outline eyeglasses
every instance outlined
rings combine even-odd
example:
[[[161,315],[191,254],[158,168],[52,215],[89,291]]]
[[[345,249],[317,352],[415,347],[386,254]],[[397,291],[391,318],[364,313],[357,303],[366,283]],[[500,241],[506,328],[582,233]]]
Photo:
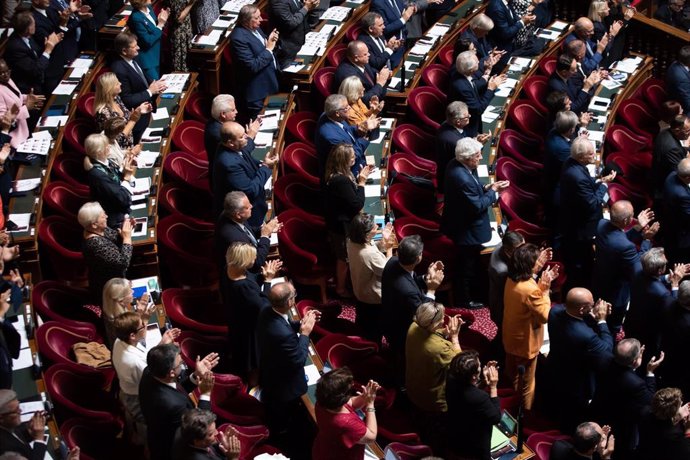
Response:
[[[434,315],[427,325],[421,325],[422,327],[427,328],[435,324],[441,320],[443,315],[443,309],[442,305],[435,302],[433,304],[435,311]]]
[[[352,108],[348,105],[347,105],[343,107],[338,109],[338,112],[346,112],[350,110]]]

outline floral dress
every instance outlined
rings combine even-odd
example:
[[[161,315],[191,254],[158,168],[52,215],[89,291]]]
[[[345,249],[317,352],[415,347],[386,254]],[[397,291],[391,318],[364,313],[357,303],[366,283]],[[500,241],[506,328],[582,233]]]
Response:
[[[180,23],[177,19],[182,11],[188,5],[188,1],[184,0],[169,0],[170,15],[171,23],[170,33],[172,45],[172,61],[173,71],[184,72],[188,71],[186,60],[188,51],[191,45],[194,35],[192,30],[191,13]]]
[[[121,96],[115,96],[114,102],[118,106],[122,113],[122,115],[107,105],[101,108],[96,114],[96,121],[100,130],[104,129],[105,122],[110,119],[121,116],[127,121],[129,121],[131,111],[125,107],[120,97]],[[119,146],[123,149],[127,149],[134,146],[134,142],[132,134],[126,135],[124,133],[120,133],[116,139]]]
[[[524,46],[527,42],[529,38],[533,33],[535,29],[534,24],[529,24],[518,32],[513,41],[513,45],[517,48]],[[511,4],[517,16],[521,17],[527,13],[527,9],[531,4],[531,0],[514,0]]]

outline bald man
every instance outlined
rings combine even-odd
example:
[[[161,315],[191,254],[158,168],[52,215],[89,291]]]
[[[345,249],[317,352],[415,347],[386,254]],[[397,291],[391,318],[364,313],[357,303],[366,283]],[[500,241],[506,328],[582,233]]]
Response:
[[[277,152],[273,152],[261,162],[251,156],[254,145],[252,140],[248,137],[243,126],[233,121],[224,122],[221,128],[221,142],[214,161],[213,174],[212,178],[214,199],[214,208],[217,214],[223,211],[224,199],[227,193],[234,191],[244,192],[253,206],[251,216],[247,222],[251,227],[260,227],[264,220],[268,207],[266,202],[264,185],[272,174],[272,167],[278,160]]]
[[[573,40],[578,39],[584,42],[586,50],[584,58],[581,60],[582,68],[585,74],[588,74],[599,67],[605,53],[609,44],[609,37],[607,33],[597,42],[594,41],[594,25],[592,21],[586,17],[581,17],[574,24],[573,32],[568,35],[565,40],[566,44],[570,43]]]
[[[349,43],[347,47],[346,56],[338,66],[335,73],[334,80],[334,89],[338,89],[343,81],[348,77],[353,76],[357,76],[363,84],[365,91],[362,100],[368,106],[369,102],[373,96],[377,96],[382,101],[386,94],[386,84],[391,75],[391,71],[388,67],[384,67],[377,73],[375,69],[369,64],[370,54],[366,44],[362,41],[356,40]]]
[[[611,305],[601,299],[595,303],[591,292],[584,288],[573,288],[568,292],[565,306],[561,305],[554,306],[549,313],[548,326],[550,341],[550,352],[548,356],[548,364],[551,376],[550,388],[552,399],[553,416],[559,420],[561,428],[565,432],[571,432],[577,424],[585,420],[589,402],[593,395],[596,385],[596,375],[607,368],[611,360],[614,341],[607,324],[606,319],[610,313]]]
[[[645,209],[638,214],[636,225],[630,228],[634,217],[634,210],[630,201],[622,200],[613,204],[610,209],[610,221],[602,218],[598,223],[595,236],[595,258],[592,284],[595,295],[612,304],[612,314],[609,318],[609,325],[614,335],[620,330],[627,305],[630,299],[630,281],[642,271],[640,255],[652,247],[651,241],[658,231],[660,227],[658,222],[653,222],[655,213],[650,209]],[[635,242],[642,240],[639,252]]]

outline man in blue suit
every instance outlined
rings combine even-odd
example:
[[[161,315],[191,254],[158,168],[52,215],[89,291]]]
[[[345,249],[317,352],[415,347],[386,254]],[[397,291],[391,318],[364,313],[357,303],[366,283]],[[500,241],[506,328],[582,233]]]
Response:
[[[361,26],[363,32],[358,36],[358,40],[364,42],[368,49],[370,54],[369,59],[369,65],[376,70],[381,70],[384,66],[393,69],[399,65],[402,59],[405,49],[404,42],[395,36],[393,36],[385,40],[384,35],[385,25],[382,17],[379,13],[373,12],[369,12],[362,17]]]
[[[586,112],[595,87],[601,80],[601,73],[597,71],[592,72],[588,77],[584,79],[577,77],[578,70],[576,59],[566,54],[563,54],[558,57],[555,70],[550,77],[548,81],[549,92],[559,91],[567,94],[571,102],[571,110],[578,114]]]
[[[473,44],[479,61],[479,72],[483,73],[486,67],[492,67],[493,74],[500,73],[502,66],[495,65],[498,59],[505,54],[505,51],[496,50],[492,45],[487,36],[494,27],[494,23],[491,18],[481,12],[471,20],[468,27],[459,35],[454,46],[453,60],[455,61],[460,53],[460,47],[463,40],[468,41]]]
[[[609,43],[609,37],[607,33],[596,43],[591,39],[594,35],[594,24],[588,17],[581,17],[575,22],[573,32],[566,36],[565,40],[566,44],[574,40],[578,39],[584,42],[586,49],[585,55],[581,62],[584,72],[588,74],[599,67]]]
[[[548,133],[544,143],[544,188],[546,193],[548,214],[551,220],[555,219],[554,213],[557,213],[560,190],[558,186],[563,165],[570,156],[571,145],[572,139],[578,127],[579,121],[578,117],[573,111],[561,111],[556,113],[553,127]]]
[[[443,0],[416,0],[405,2],[401,0],[372,0],[370,11],[378,13],[382,16],[385,24],[385,36],[389,38],[395,36],[400,39],[405,40],[408,38],[419,38],[422,34],[422,15],[417,13],[421,13],[427,8],[429,4],[440,4]]]
[[[594,163],[595,157],[594,147],[587,138],[581,137],[573,141],[571,147],[571,156],[565,163],[561,174],[560,187],[560,223],[563,246],[563,259],[568,275],[568,281],[571,286],[589,286],[591,282],[591,271],[593,259],[592,242],[597,224],[602,217],[602,206],[607,203],[608,189],[607,184],[615,178],[615,170],[609,175],[595,180],[590,174],[587,165]]]
[[[495,25],[489,35],[495,45],[500,49],[504,50],[509,54],[513,53],[514,47],[513,41],[519,31],[536,20],[536,16],[530,12],[521,17],[517,15],[511,4],[513,0],[490,0],[486,8],[486,15],[492,19]]]
[[[686,394],[690,392],[690,368],[687,361],[687,351],[690,347],[690,281],[685,280],[679,286],[678,298],[671,306],[667,315],[664,319],[664,324],[662,332],[662,348],[666,355],[666,361],[662,370],[662,375],[665,385],[678,388]]]
[[[221,145],[217,152],[213,171],[214,175],[213,179],[214,209],[217,215],[221,213],[224,208],[224,200],[227,193],[234,191],[243,191],[249,199],[253,207],[251,217],[247,220],[250,226],[259,227],[263,224],[268,208],[266,201],[265,184],[271,176],[273,166],[279,159],[276,151],[261,162],[250,156],[255,144],[247,135],[244,128],[236,122],[226,122],[221,129]]]
[[[489,72],[485,71],[483,76],[479,77],[475,75],[479,68],[479,61],[474,51],[466,51],[458,55],[456,62],[457,75],[452,83],[448,96],[449,102],[457,101],[461,101],[467,104],[471,118],[467,129],[472,132],[482,133],[482,122],[481,117],[493,98],[495,90],[507,79],[506,75],[501,75],[489,77]]]
[[[385,86],[391,75],[391,70],[385,66],[377,73],[369,63],[370,54],[367,45],[358,39],[347,44],[346,58],[339,65],[336,70],[334,78],[334,86],[337,90],[343,81],[348,77],[353,76],[357,76],[363,84],[365,92],[361,100],[368,106],[369,102],[373,96],[377,96],[379,100],[383,100],[386,94],[386,88]]]
[[[659,222],[651,223],[654,218],[654,213],[649,209],[643,210],[637,217],[637,224],[626,232],[631,225],[634,217],[634,210],[632,204],[624,199],[614,203],[610,208],[610,221],[605,219],[600,220],[597,226],[595,237],[595,259],[592,283],[594,294],[598,297],[612,304],[612,313],[609,319],[609,327],[615,335],[621,328],[630,297],[630,286],[632,281],[642,270],[640,255],[651,248],[651,241],[659,229]],[[642,240],[639,253],[635,243],[641,236]]]
[[[262,20],[260,10],[253,3],[242,7],[239,13],[237,23],[230,36],[233,64],[236,68],[237,87],[243,89],[241,101],[241,106],[246,109],[247,116],[253,119],[262,109],[264,100],[267,96],[278,92],[279,87],[277,74],[278,68],[274,52],[278,38],[278,31],[274,29],[267,38],[261,30],[260,25]]]
[[[690,261],[690,159],[685,158],[678,165],[676,172],[671,173],[665,181],[663,199],[665,207],[662,223],[664,227],[664,243],[672,262],[684,262]]]
[[[480,255],[483,244],[491,240],[491,228],[488,213],[497,200],[500,192],[509,186],[509,181],[499,181],[485,185],[480,184],[477,174],[477,168],[482,157],[482,144],[475,139],[466,137],[458,141],[455,152],[455,160],[450,162],[446,168],[444,196],[444,206],[440,231],[454,241],[459,253],[458,277],[455,288],[458,293],[455,298],[458,305],[466,306],[479,299],[477,275],[480,270]]]
[[[554,409],[554,416],[560,420],[561,430],[570,433],[576,425],[585,420],[589,402],[593,395],[596,387],[596,376],[607,368],[611,360],[614,341],[606,322],[606,318],[610,312],[610,304],[599,299],[595,305],[591,291],[583,288],[573,288],[567,294],[565,306],[559,305],[552,307],[549,313],[548,326],[550,341],[550,351],[548,357],[548,363],[551,379],[549,387],[552,399],[550,406]]]
[[[338,94],[333,94],[326,99],[323,112],[318,121],[315,136],[315,143],[319,165],[319,180],[324,181],[325,166],[328,156],[334,146],[343,143],[352,145],[355,151],[355,163],[352,169],[353,174],[358,175],[360,171],[366,164],[365,153],[370,141],[366,138],[370,130],[377,128],[380,121],[372,117],[364,123],[357,126],[350,125],[347,121],[347,113],[350,107],[345,96]]]
[[[213,169],[215,155],[220,143],[220,132],[223,123],[230,121],[235,121],[237,115],[237,111],[234,97],[229,94],[220,94],[213,99],[211,109],[211,116],[205,125],[204,134],[204,145],[207,155],[209,167],[209,181],[212,187]]]
[[[303,422],[306,411],[301,402],[301,396],[307,392],[307,382],[304,370],[306,360],[309,355],[309,336],[321,314],[316,310],[309,310],[300,321],[292,321],[289,317],[291,309],[295,307],[296,292],[291,283],[278,283],[271,288],[269,297],[272,307],[262,310],[259,316],[257,331],[260,354],[259,373],[259,382],[261,389],[261,399],[266,409],[266,419],[271,435],[272,443],[276,441],[276,446],[282,449],[287,446],[287,453],[292,458],[308,458],[311,442],[305,440],[313,429]],[[298,453],[307,452],[307,456],[295,454],[295,446],[302,449]]]

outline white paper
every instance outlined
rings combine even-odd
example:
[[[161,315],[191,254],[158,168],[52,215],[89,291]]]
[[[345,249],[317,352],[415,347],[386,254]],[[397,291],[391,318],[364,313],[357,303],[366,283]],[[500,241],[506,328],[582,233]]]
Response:
[[[137,163],[137,167],[141,169],[149,168],[153,167],[154,164],[159,155],[159,152],[151,151],[142,151],[136,156]]]
[[[588,131],[588,138],[595,141],[599,142],[603,142],[605,134],[605,132],[601,131]]]
[[[307,378],[307,385],[315,385],[321,377],[317,368],[313,363],[304,367],[305,374]]]
[[[620,61],[616,64],[615,69],[628,73],[632,73],[636,71],[639,65],[642,61],[642,58],[638,57],[633,58],[627,58]]]
[[[371,185],[365,185],[365,197],[380,197],[381,195],[381,185],[379,184],[373,184]]]
[[[70,95],[75,91],[77,87],[77,83],[73,83],[61,82],[53,91],[54,96],[55,95]]]
[[[490,111],[488,109],[483,112],[482,117],[482,121],[487,123],[491,123],[496,120],[499,116],[499,114],[494,112]]]
[[[392,77],[388,85],[388,89],[395,91],[400,91],[400,87],[399,87],[401,80],[399,77]]]
[[[197,44],[204,45],[216,45],[220,40],[224,31],[219,29],[214,29],[207,35],[198,35],[194,38],[193,42]]]
[[[169,119],[170,117],[167,107],[158,107],[156,111],[151,113],[151,117],[153,121],[154,120]]]
[[[255,145],[263,147],[264,146],[269,146],[272,144],[273,140],[273,133],[269,132],[258,132],[254,140]]]
[[[305,68],[305,65],[301,64],[293,64],[283,69],[284,72],[295,73],[296,73]],[[300,53],[297,54],[302,54],[300,49]]]
[[[622,86],[623,85],[619,82],[608,78],[601,81],[601,85],[606,88],[610,90],[613,90],[618,88]]]
[[[606,98],[603,98],[598,96],[594,96],[591,100],[588,108],[590,111],[595,110],[595,111],[604,112],[608,110],[611,100]]]
[[[564,29],[568,26],[568,23],[562,21],[558,21],[558,20],[554,22],[549,26],[549,29],[559,30],[560,31]]]
[[[32,133],[32,138],[34,139],[43,140],[47,140],[52,141],[53,139],[51,133],[48,131],[36,131]]]
[[[30,154],[45,155],[49,153],[51,144],[52,142],[52,138],[48,139],[38,137],[34,136],[35,137],[30,138],[23,142],[16,148],[17,152]]]
[[[91,59],[87,58],[78,58],[73,61],[69,67],[76,68],[84,67],[88,68],[91,67],[92,63],[95,62]]]
[[[276,109],[272,110],[266,110],[263,115],[260,127],[260,131],[273,131],[278,129],[279,122],[281,113],[280,109]]]
[[[78,68],[73,68],[71,72],[70,73],[69,78],[81,78],[88,72],[89,68],[87,67],[80,67]]]
[[[212,25],[213,28],[227,29],[234,21],[217,18]]]
[[[487,165],[479,164],[477,168],[477,173],[479,178],[489,177],[488,168],[488,166]]]
[[[348,16],[352,9],[347,7],[338,6],[334,6],[328,8],[322,15],[320,18],[322,20],[331,20],[337,22],[343,22]]]
[[[146,338],[145,337],[147,351],[156,346],[160,343],[162,339],[162,335],[159,328],[157,324],[153,323],[155,327],[147,327]]]
[[[226,11],[238,13],[244,5],[253,3],[253,0],[230,0],[224,4],[221,8],[222,11]]]
[[[53,127],[63,126],[67,123],[69,116],[67,115],[63,115],[61,116],[50,116],[42,117],[39,122],[39,126],[48,128]]]
[[[164,81],[167,86],[168,86],[164,93],[175,93],[179,94],[184,90],[184,86],[186,83],[190,75],[189,73],[177,73],[173,74],[165,74],[159,79]],[[222,33],[219,31],[213,31],[215,32]]]
[[[298,52],[297,54],[299,55],[308,56],[313,56],[318,54],[320,47],[321,46],[313,46],[304,44]]]
[[[41,177],[37,178],[21,179],[13,182],[12,187],[10,191],[11,193],[18,192],[26,192],[32,190],[36,188],[40,185],[42,181]]]
[[[369,174],[368,179],[372,180],[376,182],[380,182],[381,178],[381,169],[377,167]]]
[[[274,246],[278,245],[278,237],[277,232],[273,232],[270,236],[270,246]]]
[[[272,188],[272,180],[274,179],[270,175],[264,185],[264,189],[269,192]]]
[[[517,85],[518,81],[518,80],[511,78],[506,78],[506,80],[498,87],[501,88],[513,88]]]
[[[16,371],[16,370],[28,368],[33,365],[32,353],[30,348],[25,348],[20,350],[19,358],[13,360],[13,364],[12,368]]]
[[[450,26],[443,24],[436,24],[427,31],[425,35],[432,36],[442,36],[446,34],[450,28]]]
[[[492,247],[497,245],[502,242],[500,241],[502,240],[497,230],[497,224],[496,222],[492,222],[490,223],[491,227],[491,240],[487,242],[482,244],[485,247]],[[491,209],[490,212],[494,212]]]
[[[15,231],[19,232],[20,231],[24,231],[28,230],[31,216],[31,213],[19,213],[15,214],[10,214],[8,219],[15,223],[19,227]]]
[[[425,56],[431,49],[431,45],[427,45],[416,43],[413,47],[409,52],[411,54],[419,56]]]
[[[395,120],[394,118],[382,118],[381,121],[380,125],[380,129],[390,130],[392,127]]]
[[[145,177],[143,178],[136,178],[134,187],[133,188],[128,181],[124,181],[120,184],[127,189],[133,195],[143,195],[145,196],[149,194],[151,185],[151,177]]]

